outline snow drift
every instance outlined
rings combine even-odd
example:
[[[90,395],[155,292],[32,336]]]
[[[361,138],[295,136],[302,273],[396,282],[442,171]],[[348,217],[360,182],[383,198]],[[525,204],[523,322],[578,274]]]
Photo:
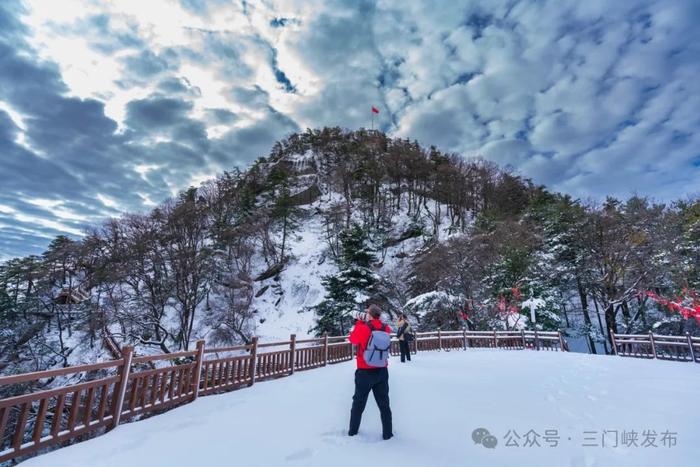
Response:
[[[349,438],[346,433],[353,387],[354,363],[349,362],[314,371],[298,373],[289,378],[257,384],[252,388],[204,398],[151,419],[124,425],[103,436],[26,461],[26,467],[108,467],[222,465],[259,466],[355,466],[359,465],[446,466],[476,465],[481,466],[695,466],[700,455],[700,411],[695,403],[700,376],[693,365],[566,353],[522,351],[474,350],[418,354],[410,365],[392,361],[390,368],[391,398],[396,438],[382,442],[379,415],[373,401],[369,401],[358,437]],[[496,440],[475,444],[480,428],[488,431]]]

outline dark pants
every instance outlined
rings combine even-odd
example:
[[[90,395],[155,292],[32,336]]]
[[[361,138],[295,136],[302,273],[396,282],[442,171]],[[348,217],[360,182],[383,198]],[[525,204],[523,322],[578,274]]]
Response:
[[[383,433],[384,437],[392,436],[392,415],[390,407],[389,396],[388,371],[387,368],[382,368],[378,369],[357,369],[355,373],[355,390],[351,412],[349,433],[354,434],[358,432],[360,425],[362,416],[370,391],[373,392],[374,398],[380,411]]]
[[[410,343],[404,339],[405,340],[399,340],[401,362],[405,362],[405,360],[411,361],[410,347]]]

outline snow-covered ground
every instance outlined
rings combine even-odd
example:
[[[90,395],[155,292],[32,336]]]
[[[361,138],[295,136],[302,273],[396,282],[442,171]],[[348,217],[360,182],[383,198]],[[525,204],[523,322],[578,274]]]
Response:
[[[698,365],[578,354],[523,351],[474,350],[417,354],[411,364],[390,363],[390,390],[396,438],[382,442],[378,410],[370,397],[359,435],[351,439],[346,434],[353,387],[354,362],[300,373],[284,379],[256,384],[253,388],[208,397],[147,420],[124,425],[103,436],[29,460],[26,467],[157,467],[238,465],[243,466],[312,466],[355,467],[359,465],[410,466],[611,466],[696,466],[700,457],[700,410],[697,399],[700,376]],[[476,428],[486,428],[498,443],[493,449],[474,442],[471,436]],[[630,432],[637,432],[636,445],[623,446],[623,430],[630,441]]]

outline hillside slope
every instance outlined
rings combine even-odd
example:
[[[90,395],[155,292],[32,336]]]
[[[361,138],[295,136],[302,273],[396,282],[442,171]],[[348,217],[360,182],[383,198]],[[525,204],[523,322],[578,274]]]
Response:
[[[581,203],[478,158],[468,159],[374,131],[325,128],[288,136],[244,170],[234,170],[171,198],[145,214],[126,214],[87,231],[84,238],[57,237],[42,256],[21,257],[0,265],[0,373],[11,374],[115,358],[110,348],[132,345],[140,355],[191,349],[200,338],[215,346],[249,342],[254,335],[269,340],[323,333],[344,334],[353,323],[352,315],[370,302],[381,305],[389,321],[406,312],[417,330],[454,329],[519,329],[564,330],[580,350],[608,351],[609,331],[700,334],[700,201],[684,201],[667,207],[636,196],[624,202],[609,198],[603,205]]]

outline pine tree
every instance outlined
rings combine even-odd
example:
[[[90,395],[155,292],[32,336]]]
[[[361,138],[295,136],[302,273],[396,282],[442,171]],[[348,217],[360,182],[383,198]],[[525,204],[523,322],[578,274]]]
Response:
[[[372,271],[371,266],[376,260],[375,252],[370,243],[367,232],[360,225],[354,224],[340,234],[341,250],[336,260],[340,269],[337,274],[324,277],[322,282],[327,291],[325,299],[314,308],[319,320],[314,330],[319,335],[325,332],[344,335],[352,323],[352,313],[358,309],[358,305],[366,302],[374,292],[377,280],[376,274]]]

